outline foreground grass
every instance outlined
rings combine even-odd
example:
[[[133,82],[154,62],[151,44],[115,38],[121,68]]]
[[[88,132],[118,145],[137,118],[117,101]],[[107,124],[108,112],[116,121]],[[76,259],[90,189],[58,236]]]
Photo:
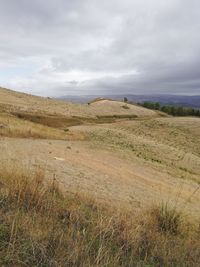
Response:
[[[185,222],[183,215],[165,205],[153,208],[147,212],[143,211],[137,218],[133,212],[117,212],[106,206],[81,195],[63,195],[54,180],[47,183],[44,179],[44,172],[40,169],[34,170],[5,165],[0,167],[0,266],[75,266],[110,266],[142,266],[146,267],[161,266],[200,266],[200,232],[195,227]]]

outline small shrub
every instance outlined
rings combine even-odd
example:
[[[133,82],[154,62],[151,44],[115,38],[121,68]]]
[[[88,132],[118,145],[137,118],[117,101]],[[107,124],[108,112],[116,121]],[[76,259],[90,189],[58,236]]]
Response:
[[[126,105],[123,105],[122,108],[125,109],[130,109],[130,107]]]

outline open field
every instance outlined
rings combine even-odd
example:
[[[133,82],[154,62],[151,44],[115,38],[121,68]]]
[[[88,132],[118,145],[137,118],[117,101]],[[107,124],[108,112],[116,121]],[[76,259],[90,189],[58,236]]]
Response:
[[[140,107],[128,105],[128,109],[123,107],[124,103],[115,101],[104,100],[85,105],[71,104],[27,95],[5,90],[0,90],[0,147],[1,177],[8,172],[8,177],[13,176],[5,169],[12,169],[16,166],[25,166],[27,171],[25,176],[29,177],[34,170],[44,170],[43,177],[45,183],[57,182],[63,194],[68,196],[69,210],[80,210],[84,205],[84,213],[76,213],[76,216],[81,216],[81,220],[87,220],[87,211],[91,212],[88,220],[95,224],[86,223],[85,230],[90,236],[88,228],[93,227],[92,233],[98,237],[99,233],[94,231],[98,224],[98,220],[92,218],[102,218],[102,223],[109,222],[116,210],[118,215],[114,220],[122,221],[131,239],[122,240],[127,244],[134,244],[134,238],[138,237],[136,229],[148,224],[149,216],[152,220],[152,207],[161,206],[165,203],[175,209],[177,213],[181,212],[188,222],[198,228],[200,215],[200,119],[189,117],[170,117]],[[196,232],[183,237],[163,234],[149,228],[145,234],[153,236],[153,250],[144,252],[143,257],[131,247],[124,255],[119,243],[114,243],[117,247],[117,252],[113,254],[109,264],[109,259],[105,257],[106,250],[111,250],[110,244],[102,244],[102,249],[98,239],[96,250],[90,253],[96,257],[85,259],[85,266],[155,266],[196,266],[199,253]],[[150,214],[145,222],[131,222],[136,213],[141,218],[143,214]],[[140,255],[141,259],[135,257],[136,261],[124,262],[129,252],[133,255]],[[67,266],[82,266],[80,260],[73,255],[72,263]],[[193,260],[187,255],[190,245],[195,247],[196,254],[192,256]],[[154,246],[158,240],[166,240],[160,246],[161,250]],[[176,243],[178,254],[174,255],[171,243]],[[65,266],[49,262],[45,265],[33,265],[36,266]],[[82,244],[88,245],[81,239],[77,252],[81,254]],[[179,251],[178,247],[183,244],[185,251]],[[28,217],[29,225],[33,227],[30,222],[33,218]],[[6,217],[5,224],[12,221]],[[25,217],[23,217],[21,226],[25,224]],[[169,253],[164,255],[166,245]],[[61,237],[63,229],[59,228]],[[75,231],[70,223],[71,231]],[[124,260],[121,265],[119,258]],[[108,232],[113,232],[108,226]],[[35,242],[39,242],[37,238],[34,237]],[[22,266],[20,265],[6,265],[7,266]],[[23,175],[18,175],[18,180]],[[5,184],[4,179],[0,183]],[[101,233],[106,229],[100,229]],[[134,245],[138,248],[138,242]],[[160,260],[154,260],[158,256]],[[95,210],[100,209],[100,213]],[[13,213],[11,217],[17,215]],[[49,220],[48,215],[45,220]],[[118,232],[114,232],[114,237]],[[27,235],[31,236],[28,231]]]

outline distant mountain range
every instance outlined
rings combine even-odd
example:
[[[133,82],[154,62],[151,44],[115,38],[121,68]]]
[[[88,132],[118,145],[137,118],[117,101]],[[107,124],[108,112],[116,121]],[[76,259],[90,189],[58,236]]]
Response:
[[[115,100],[123,100],[125,96],[129,100],[127,101],[131,101],[135,103],[139,103],[147,101],[156,102],[158,102],[164,105],[168,104],[178,106],[183,106],[196,108],[200,108],[200,95],[193,96],[179,95],[134,95],[129,94],[125,95],[93,95],[73,96],[63,96],[58,98],[66,101],[82,103],[86,103],[97,97],[109,98]]]

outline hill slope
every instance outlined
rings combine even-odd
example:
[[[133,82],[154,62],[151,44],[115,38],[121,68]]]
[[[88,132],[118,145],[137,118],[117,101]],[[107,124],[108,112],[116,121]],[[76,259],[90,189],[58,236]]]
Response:
[[[6,137],[14,137],[10,139],[0,139],[1,150],[12,155],[12,160],[26,162],[26,155],[30,155],[30,161],[37,159],[42,166],[45,162],[48,173],[54,172],[60,182],[66,187],[73,191],[79,189],[90,194],[96,186],[95,197],[106,199],[118,205],[130,205],[133,201],[136,208],[150,204],[156,200],[171,198],[174,199],[181,185],[183,191],[180,198],[180,203],[184,203],[191,193],[200,184],[200,152],[198,143],[200,128],[200,120],[193,118],[161,118],[156,112],[140,107],[106,99],[94,101],[88,105],[73,104],[46,98],[32,96],[0,88],[0,103],[7,110],[15,110],[12,114],[2,113],[0,117],[0,135]],[[199,196],[198,191],[192,203],[188,204],[188,211],[193,213],[195,217],[200,215],[200,211],[198,206]],[[48,139],[60,139],[60,141],[53,141],[49,142]],[[42,114],[48,114],[42,117],[38,115],[38,111]],[[109,120],[113,115],[117,120]],[[47,115],[55,112],[56,116]],[[1,157],[8,157],[4,152]],[[78,116],[73,118],[69,120],[69,116]],[[36,140],[18,138],[26,138],[30,137]],[[98,124],[100,116],[102,124]],[[92,120],[96,115],[98,120]],[[7,151],[4,151],[5,142]],[[46,141],[37,139],[47,139]],[[19,109],[18,113],[14,113]]]
[[[97,102],[91,103],[90,105],[86,104],[78,104],[70,103],[53,99],[35,96],[17,92],[11,90],[0,88],[0,108],[13,111],[45,113],[50,114],[54,114],[66,116],[70,117],[73,116],[85,117],[106,116],[122,115],[123,116],[135,116],[139,117],[146,116],[157,116],[158,114],[154,111],[149,110],[135,105],[124,104],[123,102],[116,101],[104,100]]]

